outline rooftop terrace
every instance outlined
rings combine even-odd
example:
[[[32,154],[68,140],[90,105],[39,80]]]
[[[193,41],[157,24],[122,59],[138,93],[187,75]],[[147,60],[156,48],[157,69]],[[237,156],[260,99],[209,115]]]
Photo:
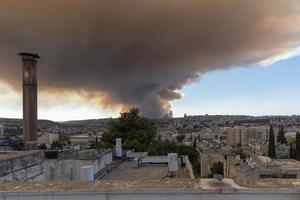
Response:
[[[22,157],[28,156],[30,155],[43,154],[43,151],[35,150],[31,150],[33,151],[0,151],[0,162],[3,161],[16,159]]]
[[[120,166],[113,170],[101,179],[104,180],[158,180],[164,178],[168,173],[168,166],[164,164],[153,164],[149,165],[145,164],[139,167],[140,168],[135,168],[135,164],[134,162],[126,161],[127,162],[123,162]],[[184,170],[182,168],[176,178],[189,178],[189,177],[188,173]]]

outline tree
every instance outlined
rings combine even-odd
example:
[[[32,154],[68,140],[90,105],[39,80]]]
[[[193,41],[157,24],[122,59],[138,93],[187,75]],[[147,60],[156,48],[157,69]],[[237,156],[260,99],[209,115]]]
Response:
[[[183,139],[184,141],[185,135],[181,134],[182,135],[178,135],[176,138],[179,143],[182,143]]]
[[[223,163],[219,161],[220,162],[217,162],[213,163],[212,167],[210,168],[211,176],[216,175],[214,174],[219,174],[224,175],[223,171],[224,169]]]
[[[276,157],[275,146],[275,139],[274,134],[273,127],[272,125],[270,126],[269,137],[268,152],[268,156],[272,158],[275,158]]]
[[[59,132],[58,136],[58,140],[59,142],[67,144],[71,144],[70,136],[67,135],[67,134]]]
[[[282,127],[280,127],[278,134],[277,141],[278,143],[287,145],[287,140],[285,136],[285,133],[283,125]]]
[[[121,113],[121,116],[117,120],[113,120],[109,122],[108,126],[102,136],[102,140],[106,145],[110,146],[114,146],[116,138],[122,138],[124,142],[123,144],[124,148],[134,149],[137,151],[145,151],[148,147],[154,140],[156,135],[157,129],[156,125],[153,120],[148,119],[142,116],[137,108],[132,108],[127,112]]]
[[[193,144],[193,147],[196,148],[197,148],[197,142],[195,137]]]
[[[116,138],[122,138],[123,142],[124,149],[133,149],[140,152],[143,151],[147,151],[149,155],[166,155],[169,153],[177,153],[180,155],[188,155],[189,159],[195,170],[194,173],[199,173],[200,165],[198,158],[199,157],[198,152],[193,146],[184,145],[180,145],[175,142],[171,142],[167,140],[164,141],[156,140],[157,127],[155,122],[140,115],[139,110],[135,108],[133,108],[128,112],[121,113],[121,115],[118,119],[114,121],[110,121],[107,128],[103,134],[101,139],[106,145],[113,146]],[[196,176],[199,174],[195,174]]]
[[[47,150],[47,148],[46,144],[43,143],[38,145],[38,150]]]
[[[300,133],[298,132],[297,131],[296,138],[296,160],[300,161]]]
[[[151,144],[147,150],[148,151],[148,155],[166,155],[169,153],[177,153],[180,155],[187,155],[189,159],[189,160],[193,166],[194,171],[195,175],[196,176],[200,175],[200,170],[199,154],[197,150],[197,149],[192,146],[186,145],[182,145],[184,144],[179,145],[174,142],[171,142],[167,140],[166,140],[162,142],[156,141],[152,144]]]
[[[52,142],[54,143],[51,144],[51,149],[56,150],[63,150],[65,145],[63,145],[65,144],[59,141],[60,140],[56,140]]]
[[[58,136],[58,139],[54,141],[53,142],[51,145],[51,149],[61,149],[61,150],[65,148],[66,147],[71,144],[71,141],[69,136],[65,134],[60,132]]]
[[[292,141],[290,144],[290,153],[289,158],[292,159],[296,159],[296,148],[295,150],[294,146]]]
[[[102,143],[100,143],[102,142],[98,140],[98,136],[96,136],[95,140],[92,141],[90,147],[92,149],[101,150],[103,147]]]

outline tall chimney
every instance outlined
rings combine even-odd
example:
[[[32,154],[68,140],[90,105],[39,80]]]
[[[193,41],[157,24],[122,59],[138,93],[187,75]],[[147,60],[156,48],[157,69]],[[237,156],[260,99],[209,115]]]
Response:
[[[24,150],[33,150],[37,149],[37,66],[37,59],[40,58],[38,54],[24,53],[19,53],[18,55],[22,56],[23,68],[23,132]]]

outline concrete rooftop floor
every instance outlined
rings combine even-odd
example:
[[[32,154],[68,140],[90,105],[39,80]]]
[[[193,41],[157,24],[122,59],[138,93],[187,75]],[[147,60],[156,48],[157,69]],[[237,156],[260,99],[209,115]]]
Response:
[[[102,178],[102,180],[137,180],[156,179],[160,179],[164,176],[167,175],[168,170],[167,165],[144,165],[138,168],[135,168],[135,166],[134,162],[126,161],[125,161],[118,167]]]

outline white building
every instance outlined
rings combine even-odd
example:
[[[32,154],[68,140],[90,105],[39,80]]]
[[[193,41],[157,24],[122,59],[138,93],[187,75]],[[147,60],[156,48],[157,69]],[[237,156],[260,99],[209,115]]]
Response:
[[[289,158],[290,152],[290,146],[282,144],[278,144],[280,143],[276,144],[276,158],[282,159],[285,158]]]
[[[38,138],[38,144],[51,144],[54,142],[52,141],[58,140],[58,134],[54,133],[47,132],[44,132],[40,134],[42,135]]]
[[[1,123],[0,126],[0,138],[4,136],[4,127]]]
[[[295,178],[300,179],[300,161],[295,160],[291,159],[272,159],[266,156],[258,156],[251,159],[243,160],[233,159],[230,161],[229,174],[229,178],[247,179],[268,178]]]

